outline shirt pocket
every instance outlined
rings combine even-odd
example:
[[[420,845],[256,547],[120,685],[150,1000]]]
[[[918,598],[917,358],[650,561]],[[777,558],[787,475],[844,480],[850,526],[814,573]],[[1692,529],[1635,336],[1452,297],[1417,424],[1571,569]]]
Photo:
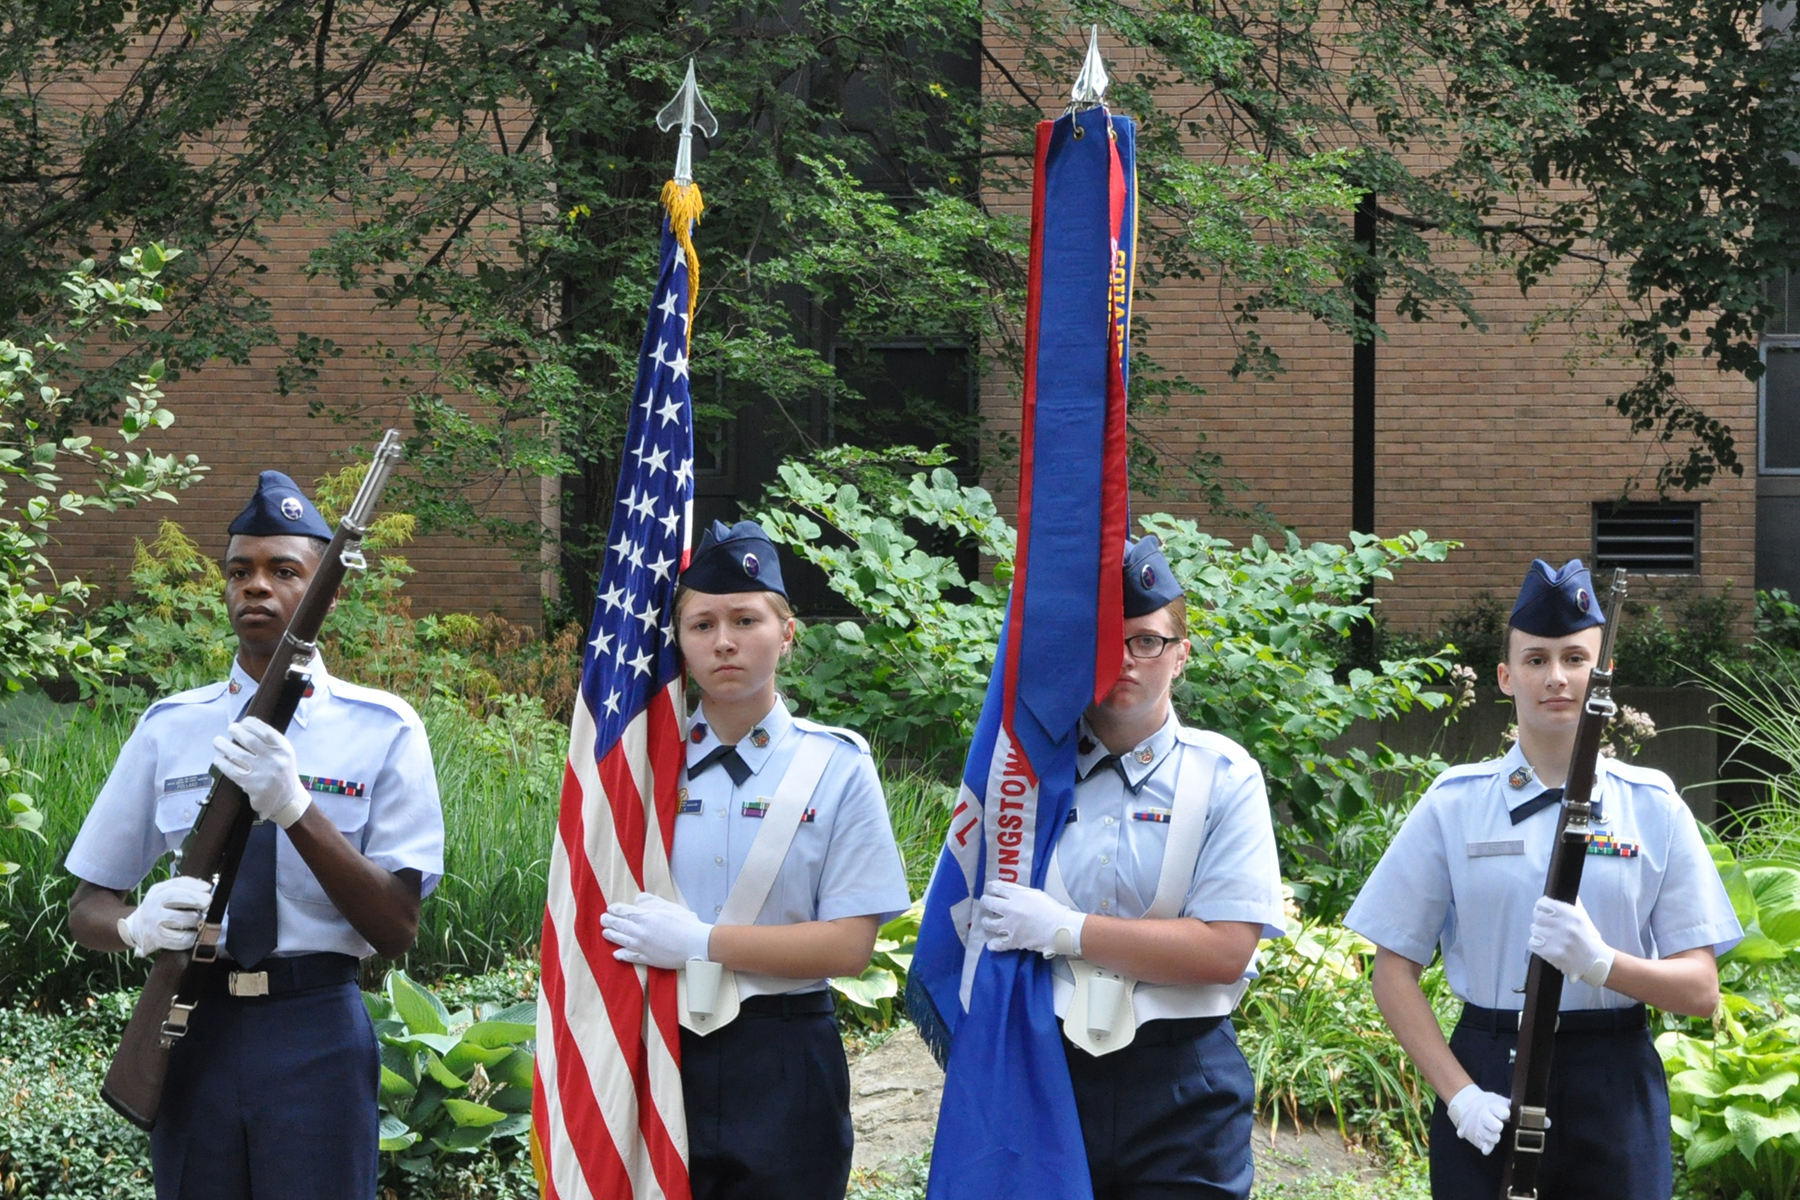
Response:
[[[334,904],[286,835],[277,838],[277,886],[282,895],[296,902],[330,906]],[[370,812],[370,800],[366,797],[314,792],[309,792],[314,806],[341,832],[352,847],[360,852]]]
[[[179,846],[198,818],[201,803],[209,793],[210,777],[205,777],[205,782],[171,792],[160,793],[156,799],[154,817],[156,828],[165,838],[172,850]]]

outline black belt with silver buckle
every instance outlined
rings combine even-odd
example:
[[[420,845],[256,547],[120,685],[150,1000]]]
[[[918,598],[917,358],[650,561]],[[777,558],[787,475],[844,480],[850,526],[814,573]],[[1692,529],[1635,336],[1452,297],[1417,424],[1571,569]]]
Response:
[[[210,964],[193,963],[197,996],[204,998],[230,997],[249,998],[276,996],[356,981],[360,961],[352,956],[334,953],[315,953],[298,956],[266,959],[253,971],[244,971],[226,958]]]
[[[1615,1009],[1565,1010],[1559,1013],[1557,1032],[1583,1034],[1641,1031],[1648,1027],[1646,1008],[1642,1004]],[[1484,1032],[1508,1034],[1518,1034],[1521,1014],[1519,1010],[1498,1010],[1467,1004],[1458,1023]]]

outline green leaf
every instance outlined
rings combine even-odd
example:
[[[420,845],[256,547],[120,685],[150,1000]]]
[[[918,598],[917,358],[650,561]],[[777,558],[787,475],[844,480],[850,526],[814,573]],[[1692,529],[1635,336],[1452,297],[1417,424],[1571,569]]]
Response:
[[[406,1150],[418,1142],[420,1135],[407,1127],[405,1123],[390,1115],[383,1115],[380,1122],[378,1147],[381,1152],[396,1153]]]
[[[505,1119],[507,1114],[483,1104],[454,1098],[447,1098],[444,1102],[444,1108],[451,1116],[456,1125],[460,1127],[484,1127],[496,1124]]]
[[[443,1061],[446,1067],[457,1074],[466,1076],[477,1064],[486,1067],[506,1059],[512,1052],[511,1048],[506,1046],[491,1049],[474,1044],[465,1039],[443,1056]]]
[[[898,981],[893,972],[871,964],[859,977],[837,977],[830,981],[831,988],[853,1003],[863,1008],[878,1009],[881,1000],[894,998],[899,992]]]
[[[383,1101],[391,1102],[397,1099],[411,1096],[416,1093],[417,1087],[413,1082],[384,1065],[381,1069],[379,1089]]]
[[[1730,1095],[1750,1095],[1757,1096],[1769,1101],[1777,1100],[1800,1081],[1800,1073],[1793,1070],[1784,1070],[1759,1082],[1750,1082],[1738,1084],[1728,1089],[1725,1094]]]
[[[505,1049],[534,1038],[536,1033],[535,1023],[521,1023],[495,1019],[475,1023],[462,1034],[463,1042],[487,1049]]]
[[[413,1034],[443,1034],[447,1032],[449,1014],[443,1003],[428,991],[413,981],[401,970],[390,971],[387,983],[388,996],[396,1012]]]
[[[1725,1122],[1736,1147],[1747,1161],[1755,1162],[1757,1148],[1769,1140],[1800,1131],[1800,1110],[1782,1109],[1771,1115],[1764,1115],[1742,1105],[1732,1105],[1725,1110]]]
[[[535,1034],[538,1007],[535,1001],[526,1001],[511,1006],[486,1018],[491,1022],[520,1024],[532,1026]]]
[[[1800,944],[1800,871],[1790,867],[1754,865],[1745,869],[1757,906],[1757,922],[1765,936],[1789,949]]]
[[[534,1086],[535,1059],[529,1052],[515,1049],[500,1062],[488,1068],[489,1078],[493,1081],[528,1091]]]
[[[434,1053],[428,1053],[426,1059],[426,1073],[449,1090],[459,1090],[467,1086],[467,1079],[455,1073]]]

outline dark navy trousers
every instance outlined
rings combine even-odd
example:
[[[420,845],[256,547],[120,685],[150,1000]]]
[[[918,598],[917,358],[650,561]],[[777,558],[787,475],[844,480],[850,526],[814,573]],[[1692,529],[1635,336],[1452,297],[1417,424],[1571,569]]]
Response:
[[[344,983],[265,998],[206,997],[197,1005],[188,1032],[172,1049],[163,1103],[150,1140],[157,1200],[372,1200],[377,1187],[379,1055],[373,1029],[356,984]]]
[[[1547,1113],[1551,1123],[1538,1179],[1539,1200],[1668,1200],[1672,1192],[1670,1113],[1665,1072],[1648,1030],[1639,1023],[1636,1029],[1602,1032],[1558,1032],[1554,1042]],[[1503,1164],[1502,1146],[1486,1157],[1457,1135],[1441,1098],[1434,1106],[1430,1131],[1430,1175],[1433,1200],[1484,1199],[1498,1194]],[[1465,1018],[1450,1038],[1450,1048],[1478,1087],[1502,1095],[1511,1093],[1516,1032],[1478,1028]]]
[[[689,1173],[694,1200],[842,1200],[846,1192],[853,1146],[847,1065],[829,991],[796,995],[746,998],[735,1021],[704,1037],[681,1030],[681,1069],[689,1143]]]
[[[1251,1191],[1254,1082],[1228,1018],[1157,1019],[1139,1027],[1130,1046],[1103,1056],[1092,1056],[1065,1040],[1064,1047],[1071,1074],[1096,1200],[1245,1200]]]

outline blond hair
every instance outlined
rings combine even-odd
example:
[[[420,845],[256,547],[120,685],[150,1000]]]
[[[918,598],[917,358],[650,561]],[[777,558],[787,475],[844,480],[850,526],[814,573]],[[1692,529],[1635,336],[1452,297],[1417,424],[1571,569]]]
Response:
[[[763,590],[762,594],[768,598],[778,619],[783,621],[792,619],[795,614],[787,598],[779,592]],[[686,600],[697,590],[684,585],[678,585],[674,601],[675,619],[679,622]]]

